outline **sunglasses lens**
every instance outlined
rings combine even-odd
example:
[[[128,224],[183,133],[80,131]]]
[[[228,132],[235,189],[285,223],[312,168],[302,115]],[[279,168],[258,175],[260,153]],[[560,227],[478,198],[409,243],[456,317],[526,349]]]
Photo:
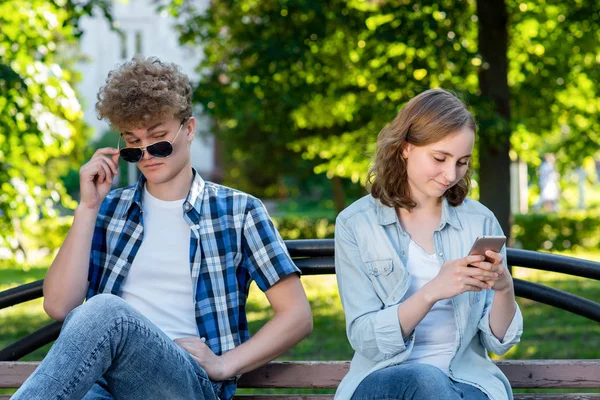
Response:
[[[172,144],[167,141],[162,141],[153,144],[147,147],[146,150],[149,154],[155,157],[162,158],[168,157],[172,153],[173,149]]]
[[[138,148],[122,148],[124,149],[120,149],[120,156],[126,161],[130,163],[137,163],[142,157],[142,150]]]

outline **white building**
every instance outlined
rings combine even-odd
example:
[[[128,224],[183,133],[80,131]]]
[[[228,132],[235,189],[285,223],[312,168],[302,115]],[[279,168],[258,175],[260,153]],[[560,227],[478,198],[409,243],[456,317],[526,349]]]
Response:
[[[173,18],[165,12],[159,14],[154,0],[113,0],[113,19],[122,32],[122,36],[110,29],[109,23],[103,15],[97,11],[95,17],[86,17],[80,21],[84,33],[80,42],[80,49],[87,60],[77,65],[82,74],[82,80],[77,87],[82,98],[86,122],[95,129],[94,138],[102,136],[109,128],[105,122],[97,119],[95,108],[97,91],[104,83],[108,72],[137,53],[146,56],[157,56],[162,60],[179,64],[194,84],[200,77],[195,71],[204,54],[196,48],[192,49],[179,44]],[[208,135],[210,120],[195,111],[195,116],[198,120],[196,138],[192,146],[192,164],[207,179],[215,179],[216,170],[215,147],[214,140]],[[131,184],[138,172],[134,165],[130,165],[129,174]],[[206,9],[209,0],[195,0],[199,9]]]

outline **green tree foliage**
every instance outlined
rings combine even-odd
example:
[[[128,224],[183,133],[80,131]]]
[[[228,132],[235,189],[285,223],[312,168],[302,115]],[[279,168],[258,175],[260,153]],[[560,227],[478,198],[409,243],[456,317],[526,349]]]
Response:
[[[24,2],[17,0],[6,0],[0,3],[0,247],[10,249],[22,255],[27,249],[27,237],[39,231],[40,226],[50,226],[59,219],[57,211],[61,207],[73,207],[72,201],[65,193],[60,177],[70,169],[78,167],[89,133],[83,121],[83,111],[73,88],[77,78],[73,69],[75,42],[78,31],[75,21],[91,7],[93,2],[31,0]]]
[[[572,166],[579,166],[585,157],[596,153],[600,143],[600,47],[600,7],[597,0],[565,1],[546,0],[540,1],[509,2],[510,28],[510,45],[508,54],[510,65],[508,78],[512,97],[513,122],[511,143],[518,156],[530,163],[539,164],[539,153],[549,151],[556,152],[562,164],[568,163]]]
[[[338,54],[331,55],[331,59],[338,59],[343,63],[338,70],[341,80],[324,79],[327,85],[326,90],[313,89],[316,94],[309,102],[298,107],[292,114],[294,126],[312,131],[311,137],[294,141],[290,146],[297,151],[302,151],[305,158],[323,160],[314,171],[350,178],[356,182],[365,183],[366,174],[378,132],[393,118],[402,104],[427,88],[440,86],[450,88],[468,101],[468,94],[476,90],[476,68],[471,62],[475,55],[475,40],[471,26],[471,11],[464,2],[457,7],[448,2],[423,2],[419,4],[377,3],[354,2],[348,4],[361,22],[356,24],[357,29],[347,34],[348,39],[338,45]],[[326,49],[321,46],[315,54],[326,53]]]
[[[232,0],[213,2],[203,16],[189,2],[172,0],[170,11],[180,19],[181,42],[204,46],[206,57],[199,68],[205,73],[195,97],[216,120],[216,132],[238,165],[228,173],[245,178],[260,174],[264,181],[297,167],[297,162],[285,149],[299,152],[305,160],[316,163],[314,171],[363,183],[378,132],[408,99],[429,87],[444,87],[455,91],[469,103],[481,123],[480,136],[485,138],[485,144],[504,143],[510,134],[511,158],[537,163],[541,151],[560,150],[559,158],[579,160],[596,152],[600,140],[598,123],[600,58],[600,11],[596,0],[560,1],[556,0],[528,1],[506,0],[508,43],[508,70],[504,69],[510,90],[510,112],[503,116],[494,100],[482,96],[479,79],[490,65],[478,51],[478,12],[475,1],[342,0],[322,1],[296,0]],[[502,180],[502,187],[487,185],[488,198],[498,191],[508,192],[508,180]],[[503,155],[501,164],[494,167],[508,170],[509,157]]]
[[[215,119],[217,132],[230,154],[253,177],[257,172],[268,182],[280,174],[297,168],[288,150],[303,152],[304,159],[319,161],[315,171],[363,182],[377,133],[395,114],[401,104],[418,93],[432,86],[445,86],[464,93],[474,92],[477,85],[475,53],[476,47],[472,7],[466,2],[432,1],[416,4],[386,1],[374,2],[337,0],[327,2],[303,0],[277,1],[230,0],[213,2],[206,15],[201,15],[186,2],[172,2],[171,11],[184,21],[180,26],[182,42],[204,45],[206,57],[201,66],[205,74],[196,91],[196,98]],[[234,170],[230,174],[242,174]]]

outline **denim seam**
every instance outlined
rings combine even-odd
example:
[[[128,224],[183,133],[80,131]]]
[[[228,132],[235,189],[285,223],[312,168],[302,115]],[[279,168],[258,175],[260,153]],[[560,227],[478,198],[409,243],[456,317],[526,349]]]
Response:
[[[123,321],[124,317],[120,317],[115,319],[113,325],[107,331],[98,341],[95,347],[93,348],[88,357],[82,364],[82,365],[77,371],[74,377],[71,379],[63,390],[63,393],[58,395],[57,400],[65,398],[65,396],[69,396],[73,387],[80,381],[82,376],[88,372],[92,364],[92,361],[97,360],[97,356],[98,350],[104,346],[108,339],[112,331],[120,325]]]
[[[138,318],[124,317],[122,316],[115,319],[114,323],[100,339],[99,339],[97,344],[90,353],[87,359],[79,369],[71,381],[66,385],[61,394],[57,395],[57,400],[61,400],[70,395],[73,387],[81,380],[81,376],[85,375],[91,368],[93,361],[97,360],[97,357],[100,349],[104,347],[112,333],[124,324],[128,324],[143,331],[147,334],[151,334],[162,343],[164,348],[167,343],[157,333],[140,324]],[[175,352],[176,356],[180,361],[189,362],[177,352]],[[198,377],[202,377],[196,373],[195,373]]]

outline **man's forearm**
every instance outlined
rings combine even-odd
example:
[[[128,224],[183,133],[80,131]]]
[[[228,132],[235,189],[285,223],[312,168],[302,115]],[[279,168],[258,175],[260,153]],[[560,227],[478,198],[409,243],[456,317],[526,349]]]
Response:
[[[227,376],[233,377],[252,370],[280,356],[308,335],[312,329],[312,315],[309,307],[301,307],[295,309],[279,312],[245,343],[226,353],[222,356],[227,368]]]
[[[51,317],[57,320],[63,320],[70,311],[82,303],[88,287],[88,270],[92,239],[98,211],[79,207],[75,212],[73,223],[65,240],[45,277],[43,286],[44,298],[44,308]]]

